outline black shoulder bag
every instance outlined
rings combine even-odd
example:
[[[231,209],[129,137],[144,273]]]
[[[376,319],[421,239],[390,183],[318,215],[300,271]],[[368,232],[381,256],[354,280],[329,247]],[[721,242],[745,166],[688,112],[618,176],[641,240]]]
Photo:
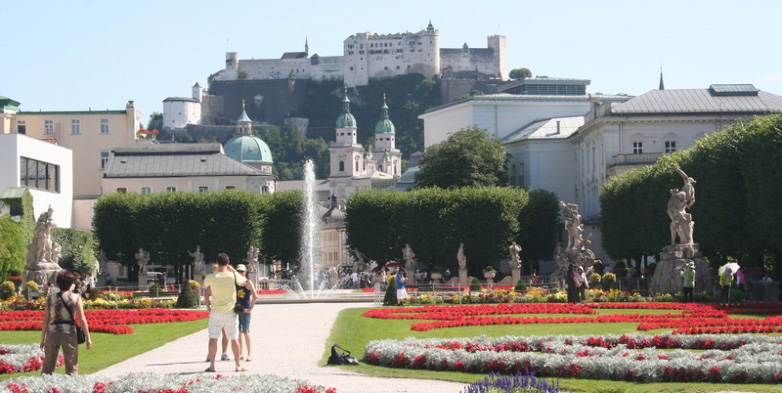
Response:
[[[76,330],[77,334],[77,343],[82,344],[86,342],[86,336],[84,332],[82,327],[76,325],[74,316],[72,310],[64,300],[62,296],[62,292],[58,292],[58,296],[64,306],[71,316],[72,319],[71,322]]]
[[[234,306],[234,312],[237,314],[243,314],[244,312],[244,308],[240,302],[237,295],[237,299]],[[235,290],[239,287],[237,277],[236,278],[236,274],[234,271],[235,286]]]

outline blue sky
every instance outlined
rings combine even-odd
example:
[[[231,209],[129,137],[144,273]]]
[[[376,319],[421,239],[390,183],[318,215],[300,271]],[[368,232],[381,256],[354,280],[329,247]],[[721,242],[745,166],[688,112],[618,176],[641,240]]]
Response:
[[[424,29],[430,19],[439,33],[442,48],[457,48],[466,43],[471,47],[486,47],[486,36],[497,33],[507,36],[508,68],[527,67],[536,75],[591,79],[587,92],[641,94],[657,87],[662,63],[666,88],[705,88],[714,83],[751,83],[760,89],[782,95],[782,35],[777,24],[782,11],[782,1],[747,0],[742,2],[716,0],[642,1],[530,1],[522,0],[384,1],[222,1],[138,0],[129,2],[90,0],[49,1],[27,0],[0,3],[5,57],[0,63],[0,95],[20,101],[22,111],[53,110],[123,109],[127,100],[133,100],[144,115],[162,111],[162,100],[169,96],[190,96],[190,88],[196,81],[206,88],[208,76],[222,68],[226,51],[240,52],[240,58],[279,58],[284,51],[302,51],[305,37],[309,39],[310,53],[325,56],[341,55],[343,39],[359,31],[385,34]]]

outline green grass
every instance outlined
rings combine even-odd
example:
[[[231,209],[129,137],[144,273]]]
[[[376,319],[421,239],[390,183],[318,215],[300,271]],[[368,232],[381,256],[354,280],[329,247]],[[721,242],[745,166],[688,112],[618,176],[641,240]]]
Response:
[[[207,319],[194,321],[150,324],[134,324],[129,326],[133,328],[136,333],[128,335],[119,335],[92,332],[93,347],[89,351],[84,344],[79,346],[79,374],[90,374],[163,345],[178,338],[197,332],[206,328],[208,323]],[[40,344],[41,331],[24,331],[22,332],[3,332],[2,344]],[[39,375],[41,371],[29,372],[31,373],[0,374],[0,381],[26,375]],[[64,373],[64,367],[55,368],[55,373]]]
[[[420,321],[375,319],[363,317],[363,313],[368,308],[343,310],[335,321],[320,364],[325,366],[330,352],[330,347],[335,343],[348,350],[360,361],[363,357],[364,349],[369,341],[380,339],[403,339],[408,337],[423,338],[448,337],[471,337],[483,335],[498,337],[509,335],[535,335],[558,334],[569,335],[637,333],[637,323],[551,324],[527,325],[509,325],[449,328],[420,332],[410,330],[410,325]],[[560,385],[563,391],[599,393],[685,393],[726,391],[759,392],[780,392],[780,387],[775,385],[749,384],[675,383],[638,383],[602,380],[574,379],[560,379]],[[420,370],[398,369],[369,365],[363,362],[358,366],[341,366],[342,368],[377,377],[427,379],[446,380],[468,384],[485,376],[481,374]],[[636,313],[657,314],[678,312],[670,310],[597,310],[599,314],[619,314]],[[643,332],[652,335],[666,330]],[[555,316],[537,314],[535,316]],[[550,382],[555,379],[547,378]]]

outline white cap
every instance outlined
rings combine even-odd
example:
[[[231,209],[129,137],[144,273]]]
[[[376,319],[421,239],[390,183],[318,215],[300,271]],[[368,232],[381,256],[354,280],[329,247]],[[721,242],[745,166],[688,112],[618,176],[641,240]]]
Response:
[[[238,264],[236,268],[236,270],[242,272],[246,272],[247,270],[247,269],[246,265],[242,264]]]

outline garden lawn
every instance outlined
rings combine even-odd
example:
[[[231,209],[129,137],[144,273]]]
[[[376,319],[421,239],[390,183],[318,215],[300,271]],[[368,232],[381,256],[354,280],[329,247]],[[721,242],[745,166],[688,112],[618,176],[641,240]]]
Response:
[[[87,351],[85,344],[79,345],[79,374],[90,374],[160,346],[181,337],[197,332],[206,328],[208,323],[208,319],[194,321],[127,325],[134,329],[135,333],[119,335],[104,333],[91,333],[93,348]],[[40,344],[41,331],[3,331],[0,344]],[[40,371],[35,372],[11,374],[0,374],[0,380],[5,380],[25,375],[39,375]],[[64,367],[55,368],[55,373],[64,373]]]
[[[481,374],[390,368],[368,365],[362,361],[364,350],[370,341],[381,339],[403,339],[409,337],[422,338],[473,337],[483,335],[494,337],[501,337],[507,335],[540,335],[559,334],[570,335],[639,333],[636,329],[638,323],[535,324],[537,325],[500,325],[469,327],[445,328],[426,331],[412,331],[409,326],[421,320],[402,320],[369,318],[362,315],[368,308],[344,309],[337,318],[327,342],[321,364],[326,365],[331,345],[336,343],[348,350],[362,363],[358,366],[340,366],[345,369],[379,377],[387,377],[446,380],[466,383],[471,383],[483,377]],[[750,384],[672,383],[638,383],[604,380],[572,379],[560,379],[560,386],[563,391],[599,393],[642,393],[665,392],[675,393],[736,391],[747,392],[780,392],[780,387],[776,385]],[[613,310],[597,309],[598,315],[619,314],[653,314],[676,313],[676,310]],[[561,317],[561,314],[524,314],[524,316]],[[648,334],[661,333],[667,331],[662,329],[642,332]],[[553,378],[545,378],[552,382]]]

